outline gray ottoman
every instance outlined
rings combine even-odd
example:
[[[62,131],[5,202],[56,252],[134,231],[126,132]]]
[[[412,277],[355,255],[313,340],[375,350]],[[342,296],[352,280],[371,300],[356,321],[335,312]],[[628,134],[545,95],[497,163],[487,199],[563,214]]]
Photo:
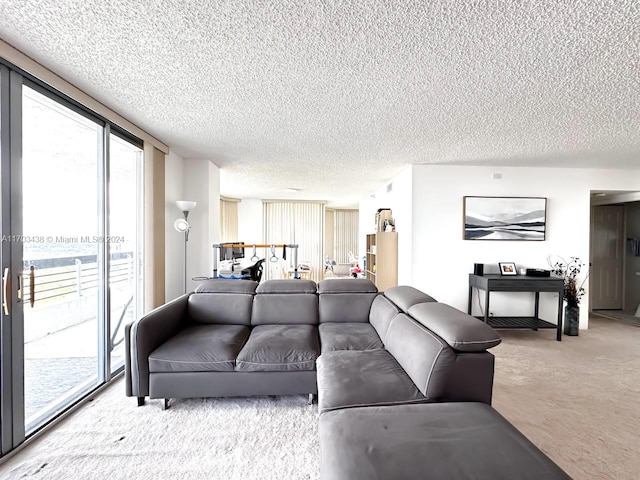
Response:
[[[569,479],[571,478],[495,410],[485,403],[432,403],[412,405],[350,408],[325,412],[320,417],[321,480],[396,480],[409,479],[438,480],[539,480]]]

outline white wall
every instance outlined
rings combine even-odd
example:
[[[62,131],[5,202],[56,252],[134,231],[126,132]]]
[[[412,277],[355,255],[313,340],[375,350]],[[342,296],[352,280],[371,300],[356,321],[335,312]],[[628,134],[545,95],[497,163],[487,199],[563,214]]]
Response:
[[[412,285],[414,272],[412,255],[413,247],[413,195],[412,182],[413,172],[411,168],[407,168],[392,180],[393,188],[391,194],[391,201],[396,228],[398,235],[398,285]]]
[[[259,199],[243,199],[238,205],[238,241],[243,241],[248,244],[257,243],[263,243],[263,202]],[[258,256],[263,257],[263,253],[257,252]],[[251,256],[253,252],[246,251]]]
[[[212,275],[213,265],[213,252],[212,245],[219,242],[220,218],[220,172],[218,167],[208,160],[196,159],[185,159],[183,177],[183,200],[196,201],[197,205],[190,213],[188,218],[191,228],[187,252],[187,290],[190,291],[198,284],[191,278],[201,276],[206,277]],[[184,241],[182,245],[168,254],[183,258],[184,254]],[[182,213],[175,207],[176,219]],[[179,276],[181,283],[184,278],[184,271]]]
[[[589,258],[590,190],[639,190],[640,176],[637,171],[626,171],[598,169],[561,169],[419,165],[413,167],[413,247],[413,285],[445,303],[466,311],[468,292],[468,274],[472,272],[474,262],[486,264],[486,273],[497,273],[497,263],[501,261],[515,262],[518,266],[546,268],[547,255],[554,254],[566,257],[577,256],[586,262]],[[466,241],[462,239],[463,196],[520,196],[547,197],[547,239],[543,242],[492,241]],[[497,294],[492,294],[491,311],[498,315],[531,315],[533,308],[533,295],[526,293]],[[542,294],[540,316],[554,322],[557,298],[550,294]],[[586,328],[588,321],[588,296],[582,300],[581,327]],[[493,180],[493,173],[502,173],[502,180]]]
[[[171,151],[165,158],[165,283],[165,297],[167,302],[180,296],[183,292],[183,277],[184,273],[183,256],[177,252],[183,252],[184,244],[184,237],[173,228],[174,221],[182,215],[176,206],[175,202],[183,199],[183,159]]]
[[[220,242],[221,221],[220,206],[220,168],[212,162],[207,161],[208,173],[207,177],[209,184],[209,208],[208,241],[206,241],[204,258],[200,263],[196,263],[196,271],[201,268],[201,265],[207,265],[206,276],[211,276],[213,272],[213,258],[214,254],[212,245]],[[193,288],[198,282],[193,282]]]
[[[359,205],[360,226],[359,231],[359,259],[362,267],[362,258],[366,253],[366,234],[375,233],[375,214],[379,208],[391,208],[398,236],[398,285],[411,285],[413,281],[412,255],[413,231],[413,213],[412,178],[413,172],[412,168],[408,167],[375,192],[372,196],[362,199]],[[391,192],[387,192],[387,185],[392,184]]]

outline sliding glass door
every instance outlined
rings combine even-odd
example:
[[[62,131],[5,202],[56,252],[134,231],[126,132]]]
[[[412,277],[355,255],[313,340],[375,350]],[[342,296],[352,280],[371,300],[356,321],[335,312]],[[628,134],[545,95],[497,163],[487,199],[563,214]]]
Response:
[[[24,364],[25,398],[25,425],[28,433],[58,411],[98,385],[98,325],[100,280],[98,274],[99,244],[96,240],[99,235],[100,213],[98,208],[100,148],[103,127],[27,86],[23,86],[22,105],[22,207],[23,237],[14,239],[22,245],[23,265]]]
[[[2,267],[2,308],[0,314],[0,424],[3,455],[66,409],[123,370],[123,327],[138,317],[141,286],[140,243],[142,144],[120,129],[9,66],[0,64],[0,185],[2,245],[0,252]]]
[[[107,244],[110,262],[109,273],[110,317],[109,347],[111,371],[114,372],[124,367],[124,326],[136,319],[139,306],[138,302],[141,280],[141,242],[140,221],[141,215],[139,195],[142,190],[141,181],[142,149],[111,133],[109,137],[109,226],[110,233]]]

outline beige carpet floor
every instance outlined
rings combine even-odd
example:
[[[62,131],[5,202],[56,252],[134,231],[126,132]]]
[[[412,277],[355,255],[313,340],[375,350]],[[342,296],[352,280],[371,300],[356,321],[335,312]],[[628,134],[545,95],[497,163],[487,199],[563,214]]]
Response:
[[[588,331],[581,331],[578,337],[563,337],[562,342],[555,342],[555,331],[499,331],[503,338],[502,344],[492,350],[496,357],[496,371],[494,387],[494,407],[576,480],[637,480],[640,476],[640,328],[617,321],[595,316],[591,316]]]
[[[305,397],[265,397],[261,398],[188,400],[178,401],[164,413],[156,400],[139,409],[133,399],[124,397],[124,383],[120,380],[50,432],[0,465],[0,478],[73,479],[284,479],[318,479],[317,407],[307,407]],[[555,331],[500,331],[505,341],[493,350],[497,358],[494,398],[494,406],[576,480],[630,480],[640,478],[640,338],[640,328],[593,316],[589,331],[581,331],[579,337],[564,337],[562,342],[555,342]]]

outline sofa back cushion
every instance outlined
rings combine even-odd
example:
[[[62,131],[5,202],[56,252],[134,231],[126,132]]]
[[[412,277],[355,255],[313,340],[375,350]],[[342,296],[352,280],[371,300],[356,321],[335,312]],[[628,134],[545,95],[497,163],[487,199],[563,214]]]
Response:
[[[495,330],[476,318],[469,315],[448,305],[439,303],[422,303],[409,307],[409,314],[428,329],[436,334],[445,341],[455,350],[463,352],[480,352],[498,345],[501,341],[501,337]]]
[[[391,321],[399,314],[399,310],[395,304],[393,303],[383,295],[378,295],[373,301],[370,311],[369,321],[376,331],[383,343],[385,343],[385,338]]]
[[[200,283],[194,290],[195,293],[229,293],[250,294],[254,294],[258,286],[258,282],[247,280],[242,281],[225,279],[209,279]]]
[[[455,352],[440,338],[407,315],[400,313],[392,320],[387,331],[385,342],[385,348],[391,353],[413,381],[422,394],[429,399],[437,400],[444,394],[448,379],[449,371],[455,360]]]
[[[194,293],[188,297],[187,313],[193,322],[199,324],[223,324],[250,325],[254,292],[258,282],[234,280],[212,279],[204,282],[197,286]]]
[[[318,283],[319,303],[319,323],[332,322],[364,323],[368,322],[372,303],[378,294],[376,286],[370,281],[366,279],[350,279],[327,279]]]
[[[257,287],[256,292],[258,294],[284,294],[288,293],[297,294],[316,294],[317,290],[316,283],[310,280],[296,279],[275,279],[273,280],[269,280],[262,283]]]
[[[410,286],[397,286],[386,289],[384,293],[385,296],[399,307],[403,312],[407,313],[409,308],[413,305],[420,303],[431,302],[437,302],[434,298],[415,288]]]
[[[300,324],[318,324],[318,299],[316,293],[316,285],[313,281],[307,280],[293,279],[295,280],[269,280],[259,285],[254,298],[251,319],[251,325]]]

